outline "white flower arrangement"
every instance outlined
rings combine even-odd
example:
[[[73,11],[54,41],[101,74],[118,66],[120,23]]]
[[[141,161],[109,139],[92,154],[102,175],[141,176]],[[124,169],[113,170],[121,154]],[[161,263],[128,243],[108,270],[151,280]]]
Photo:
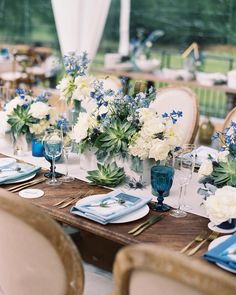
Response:
[[[198,171],[198,174],[199,178],[206,176],[212,175],[211,174],[213,171],[213,165],[211,160],[209,159],[207,160],[205,160],[201,165]]]
[[[65,76],[62,79],[59,83],[56,88],[60,91],[60,98],[66,101],[68,105],[75,100],[78,101],[82,101],[86,99],[90,98],[90,94],[93,82],[93,78],[87,75],[86,70],[87,70],[89,61],[86,52],[82,52],[79,56],[75,52],[71,52],[64,56],[63,60],[66,72]]]
[[[3,137],[6,132],[12,131],[10,132],[17,134],[32,134],[36,135],[40,134],[45,131],[45,129],[49,127],[52,122],[52,108],[48,104],[48,93],[44,93],[36,97],[29,95],[25,90],[21,89],[16,89],[16,97],[10,101],[5,105],[4,110],[0,115],[1,127],[0,133]]]
[[[50,114],[50,109],[51,109],[48,104],[45,103],[40,101],[39,101],[32,103],[30,106],[29,112],[32,116],[33,117],[37,119],[43,119],[48,115]]]
[[[139,112],[140,116],[140,120],[143,124],[140,131],[138,132],[129,148],[129,151],[132,156],[136,156],[143,160],[148,158],[152,158],[156,161],[161,161],[166,159],[170,151],[174,150],[174,148],[180,144],[180,132],[178,127],[176,123],[176,117],[182,116],[182,112],[174,112],[169,115],[165,114],[161,117],[157,115],[155,111],[151,109],[140,109]]]
[[[204,204],[205,204],[206,211],[209,218],[214,224],[218,225],[223,222],[236,218],[236,188],[234,187],[229,186],[225,186],[222,188],[217,189],[214,195],[210,195],[207,199]]]

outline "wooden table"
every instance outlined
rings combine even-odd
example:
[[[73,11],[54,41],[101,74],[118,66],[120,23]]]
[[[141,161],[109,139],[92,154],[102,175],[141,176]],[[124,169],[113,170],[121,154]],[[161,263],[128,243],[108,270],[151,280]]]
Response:
[[[164,78],[160,75],[156,75],[152,73],[136,72],[131,71],[113,70],[108,70],[104,68],[100,68],[93,71],[97,74],[107,75],[111,75],[119,77],[126,77],[130,79],[137,80],[142,80],[154,82],[159,82],[167,84],[181,86],[185,86],[195,88],[199,88],[211,90],[216,91],[220,91],[225,93],[227,98],[227,112],[228,112],[233,109],[236,105],[236,88],[230,88],[226,85],[204,85],[195,80],[195,81],[176,80]]]
[[[73,183],[64,183],[57,187],[52,187],[43,182],[31,187],[42,189],[45,193],[42,198],[25,200],[34,204],[45,211],[56,220],[74,227],[80,230],[81,234],[77,239],[77,243],[81,252],[85,259],[107,269],[111,269],[113,260],[116,253],[122,246],[133,243],[148,242],[156,243],[172,249],[178,251],[203,230],[207,230],[208,219],[192,214],[188,214],[186,218],[175,218],[170,216],[167,211],[163,220],[153,225],[136,238],[128,234],[128,231],[153,215],[160,214],[154,211],[150,211],[148,215],[136,221],[122,224],[114,224],[102,225],[81,217],[73,215],[69,212],[70,208],[58,209],[52,205],[70,195],[75,195],[79,192],[87,192],[92,189],[94,194],[106,193],[110,190],[103,188],[89,185],[88,183],[76,179]],[[200,257],[207,248],[207,244],[195,256]],[[13,185],[2,185],[1,187],[5,189]],[[107,261],[104,266],[104,261],[105,253]],[[43,177],[41,171],[37,177]]]

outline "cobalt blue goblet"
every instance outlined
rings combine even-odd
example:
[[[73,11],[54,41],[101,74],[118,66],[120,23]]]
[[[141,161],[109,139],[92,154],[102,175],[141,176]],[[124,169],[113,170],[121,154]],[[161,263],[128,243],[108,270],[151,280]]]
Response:
[[[44,151],[44,156],[46,160],[50,163],[50,170],[43,175],[47,178],[52,178],[53,170],[53,164],[52,157],[49,157]],[[55,177],[58,178],[62,177],[64,175],[60,173],[55,171]],[[55,158],[55,162],[56,162],[62,157],[60,156],[59,156]],[[56,170],[56,165],[55,168]]]
[[[157,201],[158,201],[154,210],[164,212],[170,210],[170,209],[169,205],[163,204],[164,197],[169,191],[172,185],[173,181],[174,171],[173,167],[166,166],[162,165],[157,165],[151,168],[151,180],[152,194],[156,196],[157,196]]]

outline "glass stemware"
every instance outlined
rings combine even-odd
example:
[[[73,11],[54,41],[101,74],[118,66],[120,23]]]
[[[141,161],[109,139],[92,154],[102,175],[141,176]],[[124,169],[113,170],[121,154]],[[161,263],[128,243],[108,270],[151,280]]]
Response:
[[[158,165],[151,168],[151,178],[152,194],[156,196],[157,196],[157,201],[158,201],[155,208],[156,211],[161,211],[161,212],[170,210],[170,208],[168,205],[164,204],[163,203],[165,193],[169,191],[172,185],[174,172],[173,168],[168,166],[160,165]]]
[[[191,208],[187,203],[186,197],[187,195],[187,188],[190,182],[191,182],[192,176],[194,172],[196,158],[196,154],[195,152],[196,146],[193,144],[185,144],[182,146],[181,153],[181,157],[187,158],[192,162],[188,164],[190,164],[192,169],[191,170],[191,174],[190,172],[188,181],[184,187],[184,192],[183,196],[182,209],[185,210],[190,210]]]
[[[183,190],[184,188],[187,184],[189,180],[191,174],[192,168],[192,163],[191,159],[181,157],[177,157],[175,160],[175,177],[177,177],[178,183],[180,188],[179,190],[178,205],[177,209],[175,209],[171,210],[170,215],[177,218],[185,217],[187,214],[186,212],[182,210],[182,200]]]
[[[44,147],[46,156],[52,159],[52,178],[46,182],[48,183],[46,184],[53,185],[58,185],[62,183],[62,182],[56,179],[55,174],[55,162],[56,158],[62,154],[62,135],[61,131],[54,129],[50,129],[49,131],[48,129],[44,138]]]
[[[71,152],[73,148],[74,144],[73,135],[72,137],[73,131],[73,125],[68,122],[69,121],[65,121],[61,123],[61,128],[63,139],[63,149],[66,162],[66,172],[64,176],[60,179],[64,182],[70,182],[74,180],[74,178],[68,175],[68,165],[69,155]]]

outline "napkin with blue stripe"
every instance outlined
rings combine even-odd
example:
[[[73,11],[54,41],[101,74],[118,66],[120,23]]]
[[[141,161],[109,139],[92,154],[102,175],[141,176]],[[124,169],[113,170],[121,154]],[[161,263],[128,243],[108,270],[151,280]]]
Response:
[[[17,163],[16,166],[11,166],[9,167],[9,171],[3,169],[2,173],[0,170],[0,184],[7,184],[11,182],[11,183],[15,181],[22,180],[33,175],[38,172],[41,168],[42,167],[35,166],[25,163]],[[20,168],[19,171],[13,169],[16,169],[16,167]]]
[[[234,270],[236,270],[236,233],[230,237],[226,240],[217,246],[205,253],[203,257],[209,261],[216,263],[218,263]]]
[[[106,224],[114,221],[120,218],[133,212],[147,204],[152,198],[142,198],[135,196],[130,195],[123,192],[119,192],[115,191],[105,195],[101,195],[101,196],[93,200],[91,198],[86,202],[85,198],[81,203],[71,208],[71,213],[87,218],[102,224]]]

